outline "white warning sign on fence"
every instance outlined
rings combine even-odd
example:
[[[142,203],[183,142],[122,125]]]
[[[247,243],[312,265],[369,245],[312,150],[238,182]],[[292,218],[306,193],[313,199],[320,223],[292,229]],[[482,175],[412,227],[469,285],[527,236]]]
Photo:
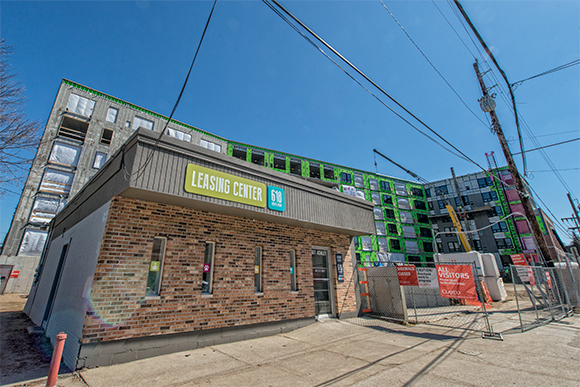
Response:
[[[436,269],[434,268],[428,268],[416,267],[416,271],[418,282],[418,286],[421,288],[428,288],[435,289],[439,288],[439,282],[438,284]]]

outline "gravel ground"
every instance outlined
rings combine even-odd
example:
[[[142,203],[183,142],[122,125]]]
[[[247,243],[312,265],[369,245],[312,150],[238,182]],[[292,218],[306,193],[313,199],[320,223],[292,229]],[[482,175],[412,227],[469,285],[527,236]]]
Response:
[[[25,295],[15,294],[0,295],[0,385],[4,385],[47,376],[53,347],[48,339],[40,335],[29,335],[27,328],[34,325],[31,321],[22,311],[27,299]],[[67,372],[63,365],[60,372]]]

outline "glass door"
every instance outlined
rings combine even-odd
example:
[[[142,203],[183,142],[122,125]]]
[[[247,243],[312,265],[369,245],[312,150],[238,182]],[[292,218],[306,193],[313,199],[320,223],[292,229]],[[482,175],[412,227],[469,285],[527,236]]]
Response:
[[[313,271],[314,298],[315,304],[315,312],[316,316],[325,315],[332,315],[331,295],[328,254],[327,250],[316,249],[312,249]]]

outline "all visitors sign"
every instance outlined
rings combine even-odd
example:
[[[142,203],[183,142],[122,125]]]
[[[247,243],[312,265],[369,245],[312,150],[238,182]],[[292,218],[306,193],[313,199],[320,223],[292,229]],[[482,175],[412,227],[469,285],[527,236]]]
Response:
[[[467,299],[478,300],[477,292],[473,275],[472,269],[470,265],[438,265],[436,266],[441,298]]]

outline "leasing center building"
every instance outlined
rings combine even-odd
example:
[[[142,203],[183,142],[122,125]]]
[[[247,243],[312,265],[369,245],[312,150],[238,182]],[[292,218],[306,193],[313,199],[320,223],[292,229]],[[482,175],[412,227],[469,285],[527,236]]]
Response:
[[[309,324],[319,315],[350,317],[358,314],[353,236],[373,234],[375,228],[372,203],[302,179],[243,161],[145,129],[138,129],[52,221],[48,241],[25,310],[35,324],[43,326],[49,338],[64,330],[68,335],[64,351],[64,361],[71,369],[117,363],[193,348],[283,332]]]

